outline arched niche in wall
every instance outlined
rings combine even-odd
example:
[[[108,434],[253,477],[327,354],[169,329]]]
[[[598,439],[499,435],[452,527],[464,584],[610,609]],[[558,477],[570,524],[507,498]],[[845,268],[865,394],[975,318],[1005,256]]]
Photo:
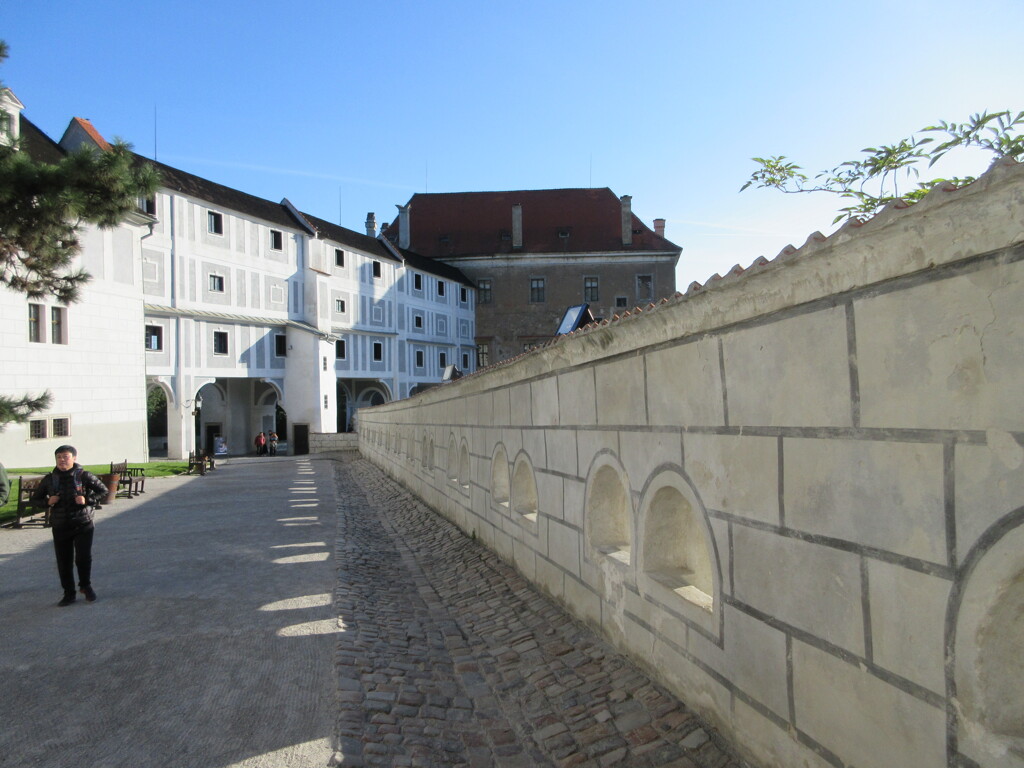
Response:
[[[947,680],[950,715],[955,718],[957,725],[954,743],[958,752],[985,768],[1022,768],[1024,764],[1024,617],[1024,508],[1020,508],[989,529],[967,555],[957,573],[947,612],[947,657],[953,656],[953,676]]]
[[[458,481],[461,488],[465,491],[469,490],[471,483],[471,473],[470,454],[467,440],[463,439],[460,446],[459,455]]]
[[[647,483],[640,500],[638,582],[642,591],[676,610],[681,610],[684,615],[710,631],[714,628],[713,616],[720,613],[720,600],[715,598],[720,592],[720,571],[715,544],[704,506],[692,485],[680,469],[672,467],[656,470]]]
[[[539,508],[537,488],[534,471],[530,460],[526,453],[521,451],[516,457],[512,474],[510,503],[512,510],[531,522],[535,522],[538,515]]]
[[[432,470],[434,469],[434,444],[432,435],[425,438],[426,442],[426,446],[424,454],[424,465],[427,469]]]
[[[627,474],[615,455],[610,452],[603,452],[596,456],[589,470],[586,485],[584,507],[584,523],[587,540],[592,556],[606,556],[628,565],[631,561],[632,546],[633,506],[631,501]]]
[[[421,463],[424,468],[430,468],[429,459],[430,455],[429,450],[430,444],[428,432],[424,431],[421,442],[421,449],[420,453]]]
[[[448,480],[454,483],[458,483],[458,456],[456,439],[453,433],[449,439],[447,457],[447,476]]]
[[[510,496],[510,474],[509,463],[506,450],[502,443],[498,443],[492,455],[490,482],[491,503],[508,512]]]

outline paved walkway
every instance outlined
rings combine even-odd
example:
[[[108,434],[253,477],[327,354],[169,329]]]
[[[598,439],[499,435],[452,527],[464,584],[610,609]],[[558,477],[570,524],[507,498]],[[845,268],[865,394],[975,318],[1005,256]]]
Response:
[[[334,457],[235,459],[206,477],[150,480],[145,496],[108,505],[98,515],[93,578],[100,601],[55,608],[60,592],[47,530],[0,530],[0,766],[182,766],[296,768],[308,766],[665,766],[669,768],[737,768],[741,765],[691,713],[592,633],[526,584],[514,570],[424,507],[370,464],[349,453]]]

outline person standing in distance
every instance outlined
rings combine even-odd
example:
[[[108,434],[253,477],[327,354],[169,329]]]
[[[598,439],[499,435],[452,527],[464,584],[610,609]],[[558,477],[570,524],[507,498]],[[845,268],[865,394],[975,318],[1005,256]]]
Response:
[[[94,510],[109,492],[106,486],[96,475],[83,469],[77,461],[77,450],[71,445],[62,445],[55,450],[55,468],[41,480],[32,497],[33,504],[50,508],[50,520],[58,571],[64,594],[57,606],[68,606],[76,600],[74,570],[77,565],[79,589],[89,603],[98,599],[91,585],[92,547],[94,531]]]

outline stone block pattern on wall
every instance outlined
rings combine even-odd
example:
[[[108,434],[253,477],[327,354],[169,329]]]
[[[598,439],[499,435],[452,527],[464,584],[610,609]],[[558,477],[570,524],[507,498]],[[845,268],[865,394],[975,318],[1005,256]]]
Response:
[[[1024,384],[1024,167],[1002,164],[962,191],[934,191],[914,208],[890,211],[733,278],[526,355],[407,401],[361,411],[360,451],[431,506],[491,548],[634,658],[730,737],[753,763],[764,766],[902,766],[908,768],[1024,767],[1024,673],[1008,651],[1024,629],[1012,606],[1024,603],[1024,555],[1004,544],[1024,523]],[[427,445],[411,460],[397,445]]]

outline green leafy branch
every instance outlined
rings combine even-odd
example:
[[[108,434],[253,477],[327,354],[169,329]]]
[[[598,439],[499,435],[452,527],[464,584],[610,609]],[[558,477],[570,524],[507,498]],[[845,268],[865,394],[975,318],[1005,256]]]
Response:
[[[1024,123],[1024,113],[996,112],[974,114],[966,123],[941,123],[923,128],[920,133],[941,133],[947,138],[938,145],[932,136],[910,137],[893,144],[862,149],[863,158],[842,162],[831,170],[819,172],[812,180],[800,166],[781,155],[753,159],[759,166],[739,191],[752,187],[773,189],[789,194],[821,192],[831,193],[851,202],[840,210],[833,223],[844,219],[863,221],[891,202],[898,200],[911,204],[921,199],[936,183],[945,182],[959,187],[974,181],[974,177],[935,178],[923,183],[917,181],[920,175],[919,165],[927,161],[928,168],[955,148],[975,147],[990,152],[997,158],[1024,159],[1024,135],[1017,132]]]

